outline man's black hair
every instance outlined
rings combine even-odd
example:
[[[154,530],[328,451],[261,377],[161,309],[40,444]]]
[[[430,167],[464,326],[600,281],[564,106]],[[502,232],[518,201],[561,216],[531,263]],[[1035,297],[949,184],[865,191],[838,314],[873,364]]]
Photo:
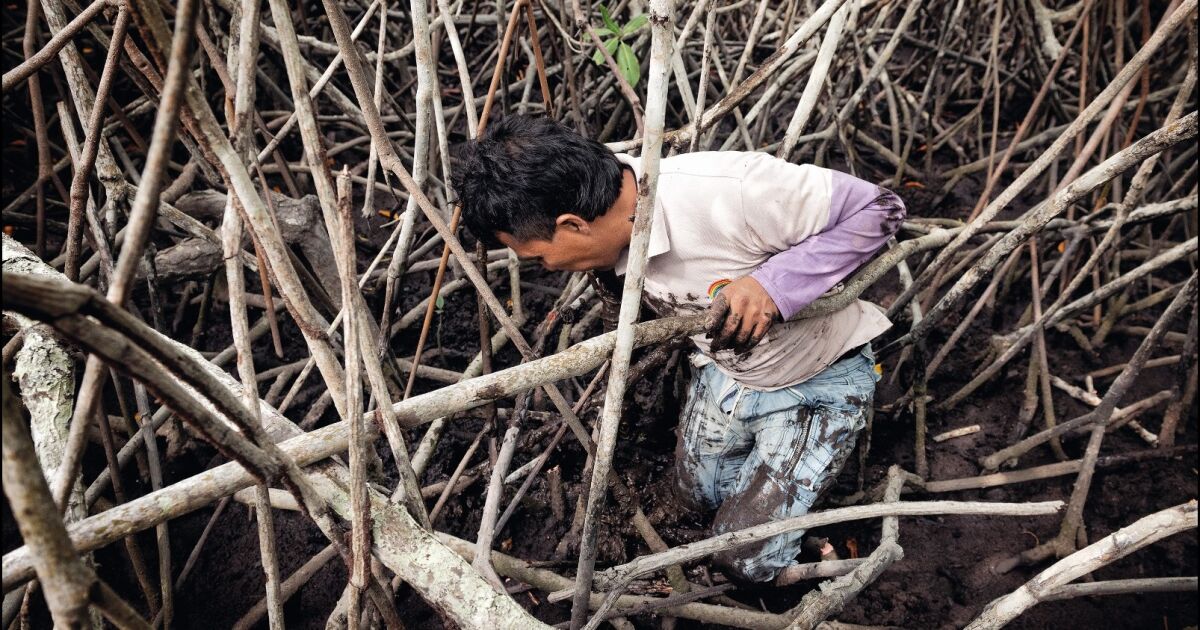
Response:
[[[462,207],[463,222],[473,235],[490,246],[497,246],[496,232],[511,233],[517,240],[551,239],[556,228],[555,219],[562,214],[575,214],[589,221],[603,214],[614,204],[620,193],[623,166],[611,151],[601,144],[585,137],[548,118],[519,115],[511,115],[490,124],[484,137],[466,143],[459,151],[460,162],[454,172],[452,183]]]

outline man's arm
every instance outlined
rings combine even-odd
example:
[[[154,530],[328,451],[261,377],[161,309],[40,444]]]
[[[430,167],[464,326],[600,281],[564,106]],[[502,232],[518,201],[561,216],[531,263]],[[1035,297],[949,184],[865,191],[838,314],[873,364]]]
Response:
[[[810,166],[799,166],[771,158],[757,160],[744,179],[742,192],[748,235],[773,255],[755,271],[725,287],[713,305],[714,317],[710,333],[713,351],[731,347],[743,352],[755,347],[777,317],[785,321],[840,282],[874,254],[897,231],[907,212],[901,199],[892,192],[849,175]]]
[[[893,192],[843,173],[832,171],[832,184],[829,220],[824,230],[800,241],[787,250],[777,253],[750,274],[764,289],[776,304],[781,318],[785,321],[833,287],[874,255],[899,228],[906,215],[906,209],[901,199]]]

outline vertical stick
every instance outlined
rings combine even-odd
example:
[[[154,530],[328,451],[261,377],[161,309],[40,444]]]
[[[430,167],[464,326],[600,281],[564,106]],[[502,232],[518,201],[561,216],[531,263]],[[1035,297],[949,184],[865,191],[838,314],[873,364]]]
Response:
[[[279,40],[301,134],[305,160],[308,164],[313,185],[320,203],[321,212],[327,226],[336,230],[336,210],[338,202],[334,185],[329,169],[313,101],[308,95],[307,80],[302,66],[304,62],[291,16],[289,3],[278,0],[271,0],[269,4],[273,20],[278,31]],[[333,247],[334,258],[340,258],[338,247]],[[336,243],[338,238],[330,234],[330,239]],[[336,295],[330,295],[335,302],[340,301]],[[343,309],[347,305],[339,304]]]
[[[157,612],[159,606],[158,599],[149,576],[149,571],[136,536],[129,536],[122,541],[124,545],[136,579],[151,612]],[[113,496],[118,503],[125,503],[127,498],[120,480],[119,463],[114,446],[112,430],[106,415],[102,410],[96,416],[109,473],[109,477],[112,481]],[[111,374],[115,380],[117,375],[114,370]]]
[[[36,70],[29,75],[28,86],[37,147],[38,165],[38,177],[35,185],[36,207],[36,244],[35,251],[40,258],[45,258],[45,183],[53,173],[51,163],[48,140],[46,132],[46,122],[38,72]],[[25,30],[23,38],[23,53],[28,60],[35,52],[36,40],[39,31],[38,18],[40,14],[39,0],[28,0]]]
[[[472,566],[499,591],[503,593],[503,583],[492,566],[490,551],[496,533],[500,504],[503,493],[503,480],[510,468],[520,430],[520,417],[528,403],[529,391],[518,396],[518,402],[504,434],[499,451],[496,456],[485,499],[484,512],[480,525],[476,545],[477,552],[473,560]]]
[[[453,18],[452,12],[448,0],[437,0],[438,11],[442,19],[442,23],[453,54],[462,92],[462,102],[467,121],[467,130],[469,138],[475,139],[478,127],[478,115],[475,105],[471,76]]]
[[[1044,331],[1043,326],[1035,326],[1035,351],[1038,364],[1038,375],[1045,428],[1051,429],[1056,425],[1056,421],[1050,377]],[[1032,315],[1035,321],[1041,320],[1042,316],[1038,241],[1035,236],[1028,242],[1031,265],[1030,273],[1032,290]],[[1060,440],[1056,437],[1050,441],[1052,451],[1061,462],[1069,459],[1063,450]]]
[[[222,243],[228,289],[232,333],[237,353],[237,370],[242,383],[243,396],[253,421],[262,423],[253,353],[246,308],[245,283],[240,255],[243,248],[244,227],[241,218],[242,211],[236,194],[228,194],[222,226]],[[260,26],[260,1],[245,0],[235,13],[230,30],[236,41],[231,44],[229,66],[237,69],[235,92],[233,100],[233,120],[227,121],[232,131],[235,148],[249,160],[254,158],[252,130],[253,116],[255,112],[256,71]],[[269,629],[282,630],[284,623],[272,509],[267,484],[257,484],[254,507],[262,566],[265,577],[265,596]],[[265,279],[265,261],[258,256],[259,275]],[[270,284],[263,280],[264,295],[270,295]],[[271,306],[268,302],[267,317],[272,317]]]
[[[695,152],[698,141],[704,130],[701,119],[703,115],[708,88],[710,81],[710,72],[713,32],[715,24],[716,10],[715,1],[708,9],[704,31],[700,70],[696,98],[695,114],[690,124],[697,130],[691,136],[688,146],[688,152]]]
[[[530,37],[530,42],[534,55],[540,88],[547,116],[551,118],[555,117],[551,94],[545,69],[545,63],[540,43],[540,36],[533,10],[533,3],[528,1],[525,5]]]
[[[437,81],[435,64],[432,53],[430,31],[425,0],[410,0],[410,12],[412,16],[415,58],[417,67],[416,116],[413,151],[412,176],[418,186],[423,186],[427,178],[430,136],[433,132],[433,94]],[[416,221],[419,210],[415,200],[410,196],[401,220],[400,233],[387,270],[384,305],[380,327],[384,332],[379,341],[382,351],[389,338],[386,332],[390,326],[393,306],[399,281],[403,273],[414,236]],[[405,392],[405,398],[410,393],[416,370],[428,331],[429,317],[427,317],[419,340]],[[444,268],[439,274],[431,293],[431,307],[440,288],[440,279],[444,277]],[[373,140],[372,145],[377,157],[381,149]],[[378,111],[380,102],[377,93],[375,105]],[[448,261],[448,256],[444,255],[443,260]],[[427,316],[433,312],[427,311]]]
[[[1172,393],[1172,397],[1164,414],[1162,423],[1158,436],[1158,448],[1168,449],[1174,446],[1178,423],[1184,412],[1190,409],[1197,392],[1197,330],[1200,313],[1194,298],[1192,304],[1192,316],[1189,324],[1188,333],[1183,350],[1180,354],[1181,359],[1176,368],[1176,378]]]
[[[170,627],[173,611],[172,557],[170,550],[169,523],[165,521],[155,526],[155,540],[158,557],[159,582],[161,593],[161,607],[158,614],[163,618],[165,627]],[[151,487],[153,491],[162,490],[163,484],[162,466],[155,430],[139,432],[143,438],[146,450]],[[134,417],[139,424],[144,427],[151,425],[153,421],[150,409],[150,397],[143,383],[133,382],[137,411]]]
[[[88,195],[88,181],[100,147],[105,106],[116,72],[120,51],[131,19],[128,7],[122,4],[114,26],[112,41],[108,51],[85,132],[85,141],[81,158],[76,167],[70,190],[70,209],[67,240],[65,246],[66,259],[64,272],[68,279],[75,281],[79,280],[79,256],[82,243],[84,205]]]
[[[362,395],[358,319],[349,313],[343,318],[346,385],[346,414],[350,422],[349,462],[351,475],[350,490],[352,510],[351,527],[351,556],[350,579],[351,589],[347,617],[350,630],[358,629],[362,603],[370,574],[370,525],[371,521],[369,499],[367,492],[367,450],[371,447],[361,411]],[[339,261],[343,306],[353,308],[357,277],[355,266],[351,185],[348,168],[344,167],[337,180],[338,205],[340,233],[335,236],[340,242],[341,255]]]
[[[626,387],[626,378],[633,347],[633,326],[639,314],[657,186],[667,94],[669,65],[673,44],[674,0],[653,0],[649,7],[652,42],[647,97],[645,129],[641,154],[642,172],[638,182],[638,199],[617,331],[608,384],[584,520],[576,580],[576,593],[573,599],[571,629],[578,630],[583,624],[587,615],[596,551],[596,522],[604,502]]]
[[[380,4],[380,17],[376,53],[377,57],[375,71],[374,100],[377,110],[382,108],[384,56],[387,38],[387,5],[386,0],[378,0]],[[368,160],[368,166],[362,211],[362,216],[367,219],[375,213],[375,202],[374,204],[376,173],[378,162],[378,150],[373,138],[370,145]]]

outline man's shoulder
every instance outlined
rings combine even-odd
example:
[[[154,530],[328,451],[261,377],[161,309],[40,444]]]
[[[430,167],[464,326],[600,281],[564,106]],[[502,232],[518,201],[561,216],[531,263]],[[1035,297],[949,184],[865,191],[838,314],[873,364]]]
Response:
[[[753,181],[758,184],[761,179],[786,178],[821,176],[828,177],[827,170],[811,164],[794,164],[766,153],[745,151],[706,151],[677,155],[663,159],[660,166],[660,175],[705,178],[720,178]]]
[[[677,155],[665,158],[660,163],[660,174],[705,177],[740,178],[748,167],[762,157],[770,157],[765,154],[739,151],[704,151]]]
[[[707,151],[679,154],[663,158],[659,161],[658,170],[660,178],[690,177],[701,178],[739,178],[746,169],[746,165],[755,160],[755,155],[766,155],[736,151]],[[624,153],[616,153],[615,156],[620,162],[633,168],[635,173],[641,175],[643,167],[643,158]]]

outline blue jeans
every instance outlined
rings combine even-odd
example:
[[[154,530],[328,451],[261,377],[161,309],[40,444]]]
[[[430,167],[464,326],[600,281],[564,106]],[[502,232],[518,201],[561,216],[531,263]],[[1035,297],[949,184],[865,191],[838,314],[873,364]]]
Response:
[[[878,377],[869,343],[859,353],[838,362],[801,384],[774,391],[762,391],[745,388],[709,363],[694,375],[680,422],[675,464],[680,498],[698,510],[717,510],[712,528],[717,534],[807,513],[823,490],[832,483],[853,450],[858,432],[865,426]],[[801,549],[804,531],[795,531],[718,555],[715,561],[738,579],[758,582],[772,580],[779,571],[794,562]]]

